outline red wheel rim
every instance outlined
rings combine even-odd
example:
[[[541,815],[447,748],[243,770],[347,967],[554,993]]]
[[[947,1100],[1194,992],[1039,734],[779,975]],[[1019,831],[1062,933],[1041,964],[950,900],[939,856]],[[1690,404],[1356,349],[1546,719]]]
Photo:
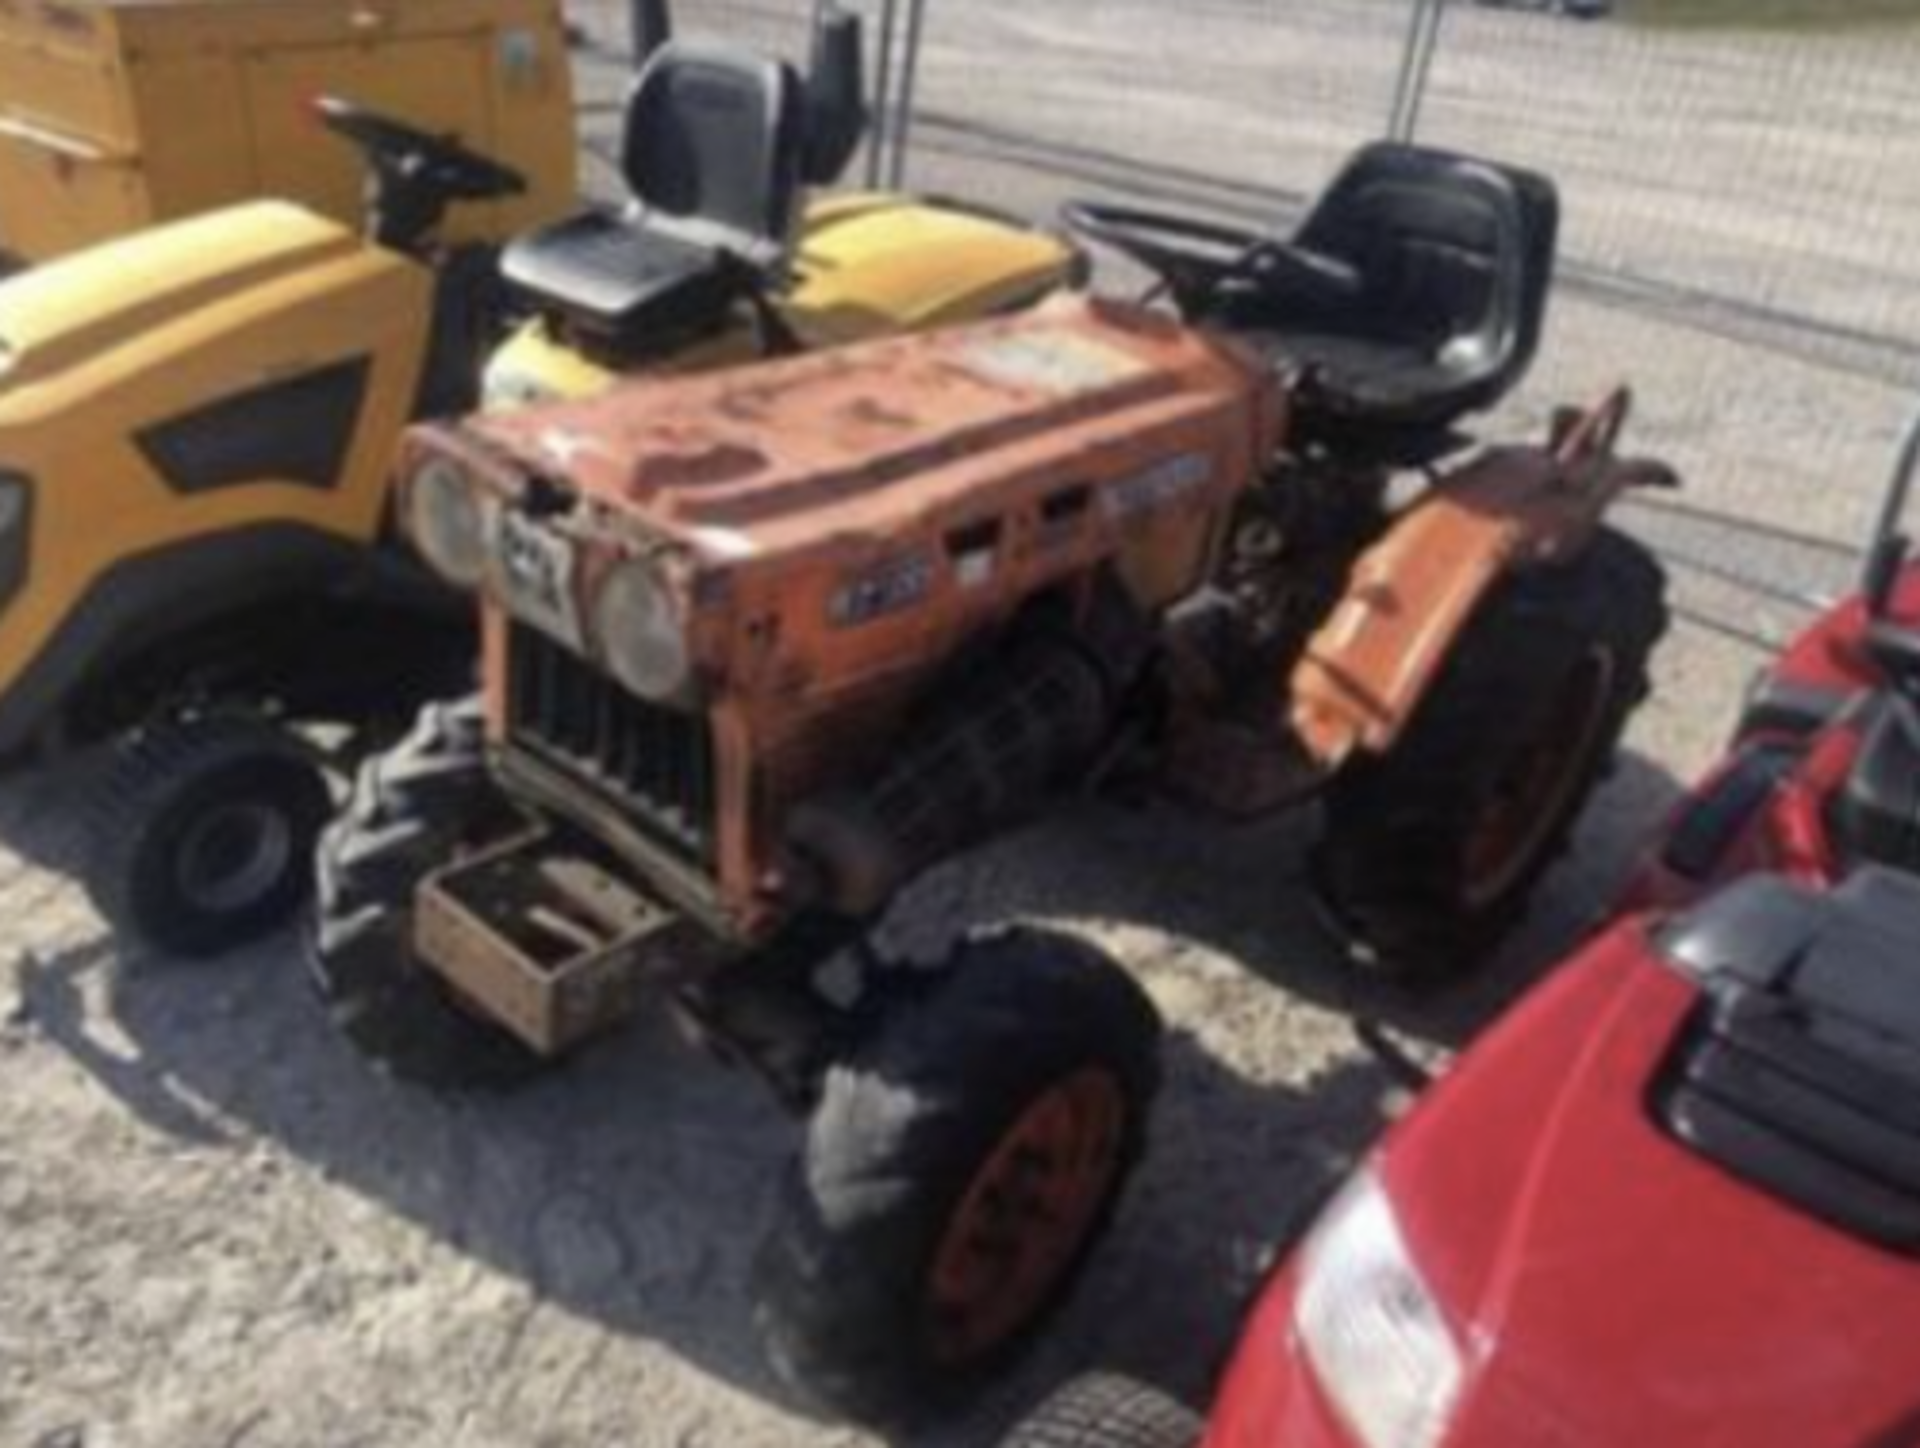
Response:
[[[1469,835],[1464,856],[1464,897],[1469,908],[1485,908],[1502,898],[1520,883],[1559,829],[1589,773],[1596,750],[1602,745],[1616,667],[1611,652],[1596,649],[1582,664],[1536,733],[1495,786],[1494,798]]]
[[[1128,1108],[1123,1089],[1110,1070],[1089,1067],[1050,1086],[1009,1127],[976,1172],[934,1254],[928,1282],[931,1345],[935,1360],[952,1365],[980,1357],[1017,1334],[1046,1304],[1076,1260],[1120,1176]]]

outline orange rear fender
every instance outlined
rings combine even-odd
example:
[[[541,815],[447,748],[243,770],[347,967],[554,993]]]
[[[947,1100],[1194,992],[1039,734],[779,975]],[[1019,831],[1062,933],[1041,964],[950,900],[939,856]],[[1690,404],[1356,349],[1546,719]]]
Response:
[[[1317,766],[1335,771],[1356,752],[1384,754],[1396,744],[1483,600],[1510,571],[1571,561],[1587,549],[1609,507],[1630,488],[1677,486],[1677,478],[1663,463],[1619,459],[1614,450],[1630,404],[1626,393],[1617,393],[1592,413],[1562,421],[1550,446],[1492,450],[1439,480],[1357,563],[1346,594],[1313,639],[1287,681],[1291,726]]]

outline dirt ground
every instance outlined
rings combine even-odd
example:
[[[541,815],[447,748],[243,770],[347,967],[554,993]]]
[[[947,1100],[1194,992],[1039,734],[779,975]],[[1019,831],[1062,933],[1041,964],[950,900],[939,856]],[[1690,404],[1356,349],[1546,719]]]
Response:
[[[13,776],[0,791],[0,1448],[417,1448],[421,1445],[682,1445],[686,1448],[862,1443],[860,1435],[812,1420],[767,1378],[750,1334],[744,1279],[794,1133],[752,1084],[692,1057],[660,1025],[646,1024],[532,1090],[507,1099],[433,1099],[382,1084],[331,1037],[309,998],[293,940],[195,970],[131,956],[106,935],[70,882],[77,770]],[[1197,1394],[1232,1336],[1238,1303],[1325,1173],[1361,1153],[1394,1105],[1389,1079],[1355,1044],[1353,1018],[1375,1016],[1437,1051],[1456,1047],[1554,959],[1607,898],[1648,827],[1718,746],[1763,639],[1790,625],[1799,606],[1689,568],[1678,577],[1683,614],[1619,772],[1520,939],[1478,979],[1436,998],[1412,999],[1356,981],[1319,936],[1297,886],[1312,814],[1234,831],[1169,810],[1089,806],[928,879],[900,908],[897,929],[924,936],[1011,914],[1086,929],[1138,971],[1172,1021],[1171,1072],[1150,1156],[1107,1248],[1038,1352],[970,1417],[925,1441],[987,1445],[1010,1415],[1076,1367],[1114,1364]],[[1778,536],[1780,526],[1850,537],[1900,417],[1895,378],[1836,377],[1818,361],[1771,354],[1760,384],[1727,373],[1728,340],[1683,318],[1576,293],[1565,299],[1541,381],[1501,424],[1536,424],[1550,392],[1589,389],[1627,371],[1656,399],[1643,441],[1681,458],[1695,482],[1685,507],[1640,508],[1635,521],[1678,558],[1736,551],[1783,594],[1838,586],[1848,562],[1840,549]],[[1071,0],[1031,0],[1017,10],[1055,46],[1074,46]],[[1323,55],[1381,43],[1375,11],[1355,0],[1352,34],[1325,33]],[[603,63],[588,93],[588,122],[602,136],[615,70]],[[1194,116],[1160,118],[1217,165]],[[981,190],[1005,191],[1008,170],[978,156]],[[1834,442],[1815,457],[1801,445],[1811,417]],[[964,190],[966,162],[948,157],[940,184]],[[1720,76],[1748,74],[1734,48]]]

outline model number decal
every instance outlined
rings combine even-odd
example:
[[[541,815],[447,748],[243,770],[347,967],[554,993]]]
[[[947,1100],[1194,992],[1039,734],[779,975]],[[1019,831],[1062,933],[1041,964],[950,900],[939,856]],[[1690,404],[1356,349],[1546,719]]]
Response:
[[[1110,516],[1120,520],[1163,509],[1200,490],[1212,479],[1211,459],[1206,454],[1194,453],[1176,457],[1111,485],[1103,494],[1104,507]]]
[[[932,592],[934,569],[931,557],[923,552],[891,559],[845,582],[833,595],[829,607],[830,620],[838,627],[854,627],[914,607]]]

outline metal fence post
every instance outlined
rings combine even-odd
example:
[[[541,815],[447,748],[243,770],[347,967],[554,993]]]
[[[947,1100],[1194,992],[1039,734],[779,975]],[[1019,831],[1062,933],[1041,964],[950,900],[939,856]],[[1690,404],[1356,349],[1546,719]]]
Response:
[[[630,42],[636,69],[644,65],[654,52],[672,37],[672,18],[667,0],[629,0]]]
[[[898,0],[881,0],[874,96],[869,132],[866,168],[866,182],[869,190],[880,190],[886,177],[886,153],[892,131],[894,56],[897,34]]]
[[[928,0],[908,0],[908,15],[892,141],[893,152],[889,188],[897,192],[905,189],[917,93],[920,62]]]
[[[1399,143],[1416,140],[1420,116],[1438,43],[1447,0],[1415,0],[1388,129],[1388,138]]]

